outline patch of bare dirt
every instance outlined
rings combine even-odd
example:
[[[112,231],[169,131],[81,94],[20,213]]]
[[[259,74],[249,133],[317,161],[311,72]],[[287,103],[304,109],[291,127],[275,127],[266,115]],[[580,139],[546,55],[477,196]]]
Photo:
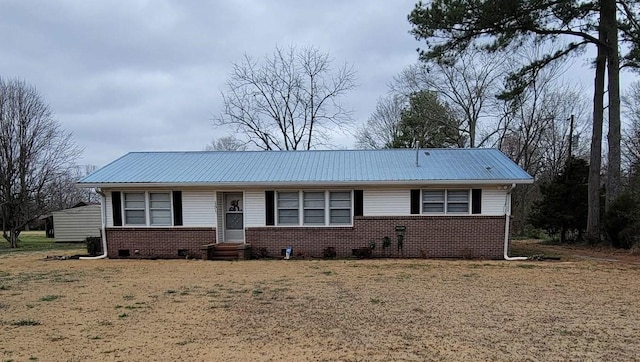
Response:
[[[551,244],[546,244],[539,240],[513,240],[512,245],[513,253],[521,252],[529,256],[537,253],[540,254],[555,256],[560,256],[564,259],[569,260],[588,260],[608,262],[617,262],[640,265],[640,255],[635,255],[629,250],[619,249],[603,246],[589,246],[577,244],[567,244],[563,245]]]
[[[304,360],[326,361],[331,360],[506,360],[633,360],[640,355],[640,298],[639,267],[631,264],[583,260],[552,262],[462,261],[442,260],[336,260],[215,262],[192,260],[43,260],[46,255],[33,253],[0,256],[0,359],[20,361],[34,359],[49,361],[105,360],[110,361],[149,360],[229,360],[233,361]]]

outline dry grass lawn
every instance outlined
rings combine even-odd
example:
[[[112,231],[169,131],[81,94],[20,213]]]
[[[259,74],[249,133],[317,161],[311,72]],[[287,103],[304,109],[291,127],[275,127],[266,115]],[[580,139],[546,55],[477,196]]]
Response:
[[[133,361],[138,360],[236,360],[241,361],[293,360],[362,360],[530,360],[539,361],[594,360],[619,361],[640,359],[640,265],[589,260],[525,262],[450,260],[336,260],[216,262],[192,260],[64,260],[44,261],[45,252],[0,254],[0,360],[78,361],[83,360]]]

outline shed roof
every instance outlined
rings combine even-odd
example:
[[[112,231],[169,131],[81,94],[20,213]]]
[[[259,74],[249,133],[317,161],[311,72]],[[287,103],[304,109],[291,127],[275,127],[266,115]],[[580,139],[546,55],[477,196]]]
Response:
[[[190,152],[134,152],[126,154],[81,180],[79,184],[89,187],[117,186],[122,184],[167,185],[239,185],[310,184],[349,184],[473,183],[531,183],[533,178],[497,149],[386,149],[382,150],[321,150],[299,151],[212,151]]]

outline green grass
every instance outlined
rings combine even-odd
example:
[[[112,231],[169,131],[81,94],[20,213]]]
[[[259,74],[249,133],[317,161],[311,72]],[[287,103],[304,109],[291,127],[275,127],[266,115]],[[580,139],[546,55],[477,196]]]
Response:
[[[9,243],[4,238],[0,236],[0,254],[15,252],[46,251],[64,251],[81,249],[80,253],[86,253],[86,248],[84,243],[55,243],[53,238],[46,238],[44,231],[25,231],[19,234],[18,248],[13,249],[9,247]]]

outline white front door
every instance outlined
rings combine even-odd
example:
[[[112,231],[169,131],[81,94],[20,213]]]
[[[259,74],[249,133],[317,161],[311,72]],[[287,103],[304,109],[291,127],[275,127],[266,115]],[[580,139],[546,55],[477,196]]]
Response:
[[[236,243],[240,242],[244,242],[244,232],[243,209],[243,193],[224,193],[224,242]]]

